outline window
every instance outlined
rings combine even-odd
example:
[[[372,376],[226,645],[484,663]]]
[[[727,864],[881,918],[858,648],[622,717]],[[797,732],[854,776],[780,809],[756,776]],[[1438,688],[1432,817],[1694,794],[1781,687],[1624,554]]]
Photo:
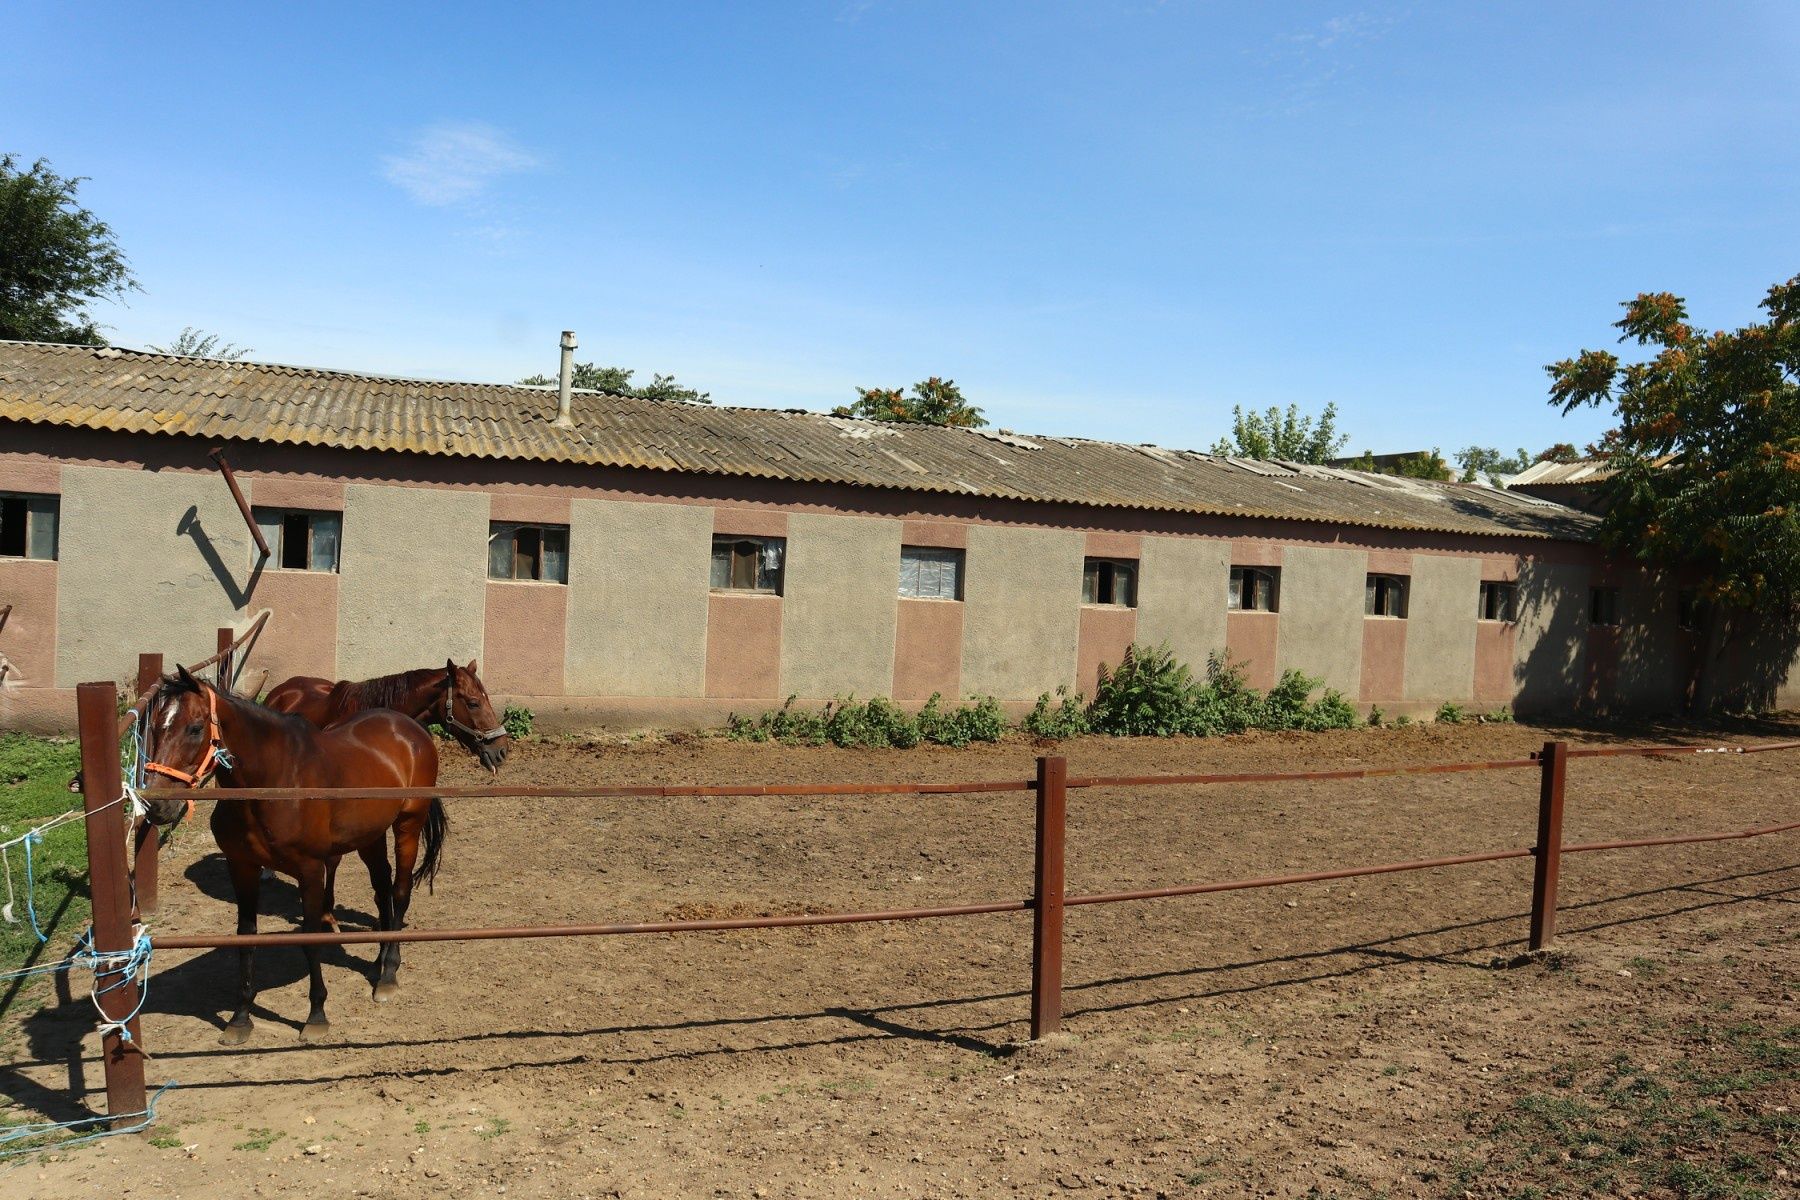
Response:
[[[0,493],[0,557],[52,560],[57,558],[59,511],[59,496]]]
[[[1677,623],[1679,630],[1694,632],[1701,630],[1705,620],[1706,608],[1697,589],[1685,588],[1679,590],[1677,596]]]
[[[782,594],[785,556],[785,539],[772,537],[750,537],[715,534],[713,540],[710,583],[713,589],[750,591],[778,595]]]
[[[1594,626],[1616,626],[1618,622],[1617,610],[1619,589],[1615,587],[1594,587],[1590,593],[1590,620]]]
[[[1228,604],[1229,610],[1277,612],[1279,604],[1279,569],[1272,568],[1232,567],[1230,573]]]
[[[1403,619],[1407,616],[1408,577],[1382,574],[1369,574],[1366,581],[1365,598],[1365,615]]]
[[[549,525],[491,522],[488,548],[488,578],[499,580],[534,581],[566,584],[568,580],[569,529],[567,525]]]
[[[341,513],[258,508],[254,512],[256,523],[270,549],[269,565],[282,570],[336,572],[339,567],[342,517]]]
[[[1084,562],[1084,571],[1082,600],[1083,604],[1127,607],[1136,607],[1138,562],[1127,560],[1088,558]]]
[[[899,595],[903,597],[957,601],[962,599],[962,579],[965,553],[962,549],[902,546],[899,573]]]
[[[1481,581],[1477,619],[1509,622],[1515,620],[1515,586],[1512,582],[1494,581]]]

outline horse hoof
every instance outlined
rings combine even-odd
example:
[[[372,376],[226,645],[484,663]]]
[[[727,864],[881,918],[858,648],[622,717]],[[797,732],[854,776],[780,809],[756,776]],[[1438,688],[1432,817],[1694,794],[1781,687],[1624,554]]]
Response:
[[[322,1020],[308,1021],[299,1033],[300,1041],[304,1043],[314,1043],[322,1041],[329,1037],[330,1027],[328,1021]]]
[[[246,1042],[250,1037],[253,1027],[251,1022],[245,1021],[241,1023],[229,1023],[222,1032],[218,1042],[222,1045],[231,1046],[241,1045]]]
[[[399,988],[396,981],[388,980],[383,980],[375,984],[373,991],[373,1000],[377,1003],[386,1003],[398,994]]]

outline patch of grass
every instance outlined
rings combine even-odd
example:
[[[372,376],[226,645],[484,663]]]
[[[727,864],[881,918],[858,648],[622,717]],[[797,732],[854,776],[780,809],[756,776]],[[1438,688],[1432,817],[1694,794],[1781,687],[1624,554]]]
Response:
[[[178,1148],[183,1144],[180,1138],[171,1133],[165,1133],[149,1139],[149,1144],[158,1149],[173,1149]]]
[[[1653,977],[1662,971],[1661,965],[1650,959],[1640,956],[1628,960],[1626,966],[1635,974],[1646,978]]]
[[[248,1132],[252,1135],[246,1140],[233,1146],[233,1150],[262,1152],[267,1150],[277,1141],[286,1136],[284,1133],[264,1128],[253,1128]]]
[[[431,1130],[431,1126],[428,1121],[420,1120],[415,1123],[413,1133],[420,1135],[428,1134]]]
[[[89,918],[85,834],[82,822],[74,821],[50,831],[32,848],[34,883],[32,899],[39,924],[51,941],[41,949],[26,920],[25,882],[21,846],[8,849],[16,898],[14,915],[21,924],[0,923],[0,970],[17,968],[47,957],[60,957],[77,930],[84,928]],[[79,747],[73,740],[0,733],[0,841],[9,839],[79,805],[79,798],[69,793],[66,786],[79,767]]]
[[[476,1130],[477,1136],[485,1140],[497,1138],[509,1132],[512,1126],[511,1120],[505,1118],[495,1117],[490,1120],[485,1127]]]
[[[1690,1055],[1656,1071],[1618,1053],[1604,1062],[1568,1062],[1538,1077],[1551,1090],[1530,1092],[1470,1116],[1466,1126],[1481,1144],[1471,1150],[1464,1175],[1506,1180],[1510,1194],[1524,1195],[1526,1187],[1562,1195],[1668,1194],[1688,1200],[1762,1200],[1777,1194],[1779,1171],[1800,1168],[1800,1114],[1784,1111],[1800,1059],[1800,1026],[1771,1028],[1751,1021],[1724,1026],[1685,1026],[1681,1031]]]

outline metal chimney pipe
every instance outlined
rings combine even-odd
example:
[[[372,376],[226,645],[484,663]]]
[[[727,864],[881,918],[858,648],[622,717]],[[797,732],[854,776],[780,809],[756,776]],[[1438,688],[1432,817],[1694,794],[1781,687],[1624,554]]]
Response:
[[[573,354],[577,346],[576,334],[570,330],[564,330],[561,335],[561,348],[558,390],[558,410],[554,425],[560,428],[571,428],[573,424],[571,414],[571,396],[573,361]]]

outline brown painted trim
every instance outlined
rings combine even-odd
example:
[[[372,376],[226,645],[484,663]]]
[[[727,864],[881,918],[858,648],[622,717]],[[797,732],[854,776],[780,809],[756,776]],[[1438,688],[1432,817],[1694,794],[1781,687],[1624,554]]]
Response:
[[[1099,669],[1103,665],[1109,669],[1116,667],[1136,636],[1137,612],[1135,608],[1119,606],[1082,605],[1080,611],[1075,689],[1088,697],[1095,696]]]
[[[909,519],[903,522],[902,545],[958,549],[967,549],[969,524],[964,522]]]
[[[723,507],[715,507],[713,528],[716,536],[788,537],[788,513],[775,510]]]
[[[250,481],[250,498],[253,506],[341,513],[344,509],[346,485],[342,481],[261,477]]]
[[[1402,619],[1364,616],[1360,694],[1362,701],[1381,702],[1396,702],[1404,699],[1405,661],[1407,646],[1407,621]]]
[[[961,686],[965,604],[956,601],[903,598],[897,600],[893,699],[901,705],[920,705],[936,692],[953,701],[961,695]]]
[[[705,688],[708,698],[766,697],[781,694],[782,599],[778,596],[749,593],[713,592],[709,597],[706,649]]]
[[[552,525],[567,525],[571,524],[572,498],[567,496],[545,495],[532,492],[496,492],[490,495],[490,521],[513,522]]]
[[[1279,627],[1279,613],[1237,610],[1228,612],[1226,640],[1228,658],[1235,664],[1243,664],[1247,683],[1254,688],[1267,689],[1276,682]]]
[[[1125,533],[1105,531],[1091,531],[1086,534],[1085,556],[1089,557],[1122,559],[1135,561],[1142,558],[1142,535],[1134,533]]]
[[[1280,567],[1285,544],[1261,539],[1231,538],[1229,550],[1231,566]]]
[[[62,463],[10,452],[0,452],[0,490],[43,494],[60,495]]]

